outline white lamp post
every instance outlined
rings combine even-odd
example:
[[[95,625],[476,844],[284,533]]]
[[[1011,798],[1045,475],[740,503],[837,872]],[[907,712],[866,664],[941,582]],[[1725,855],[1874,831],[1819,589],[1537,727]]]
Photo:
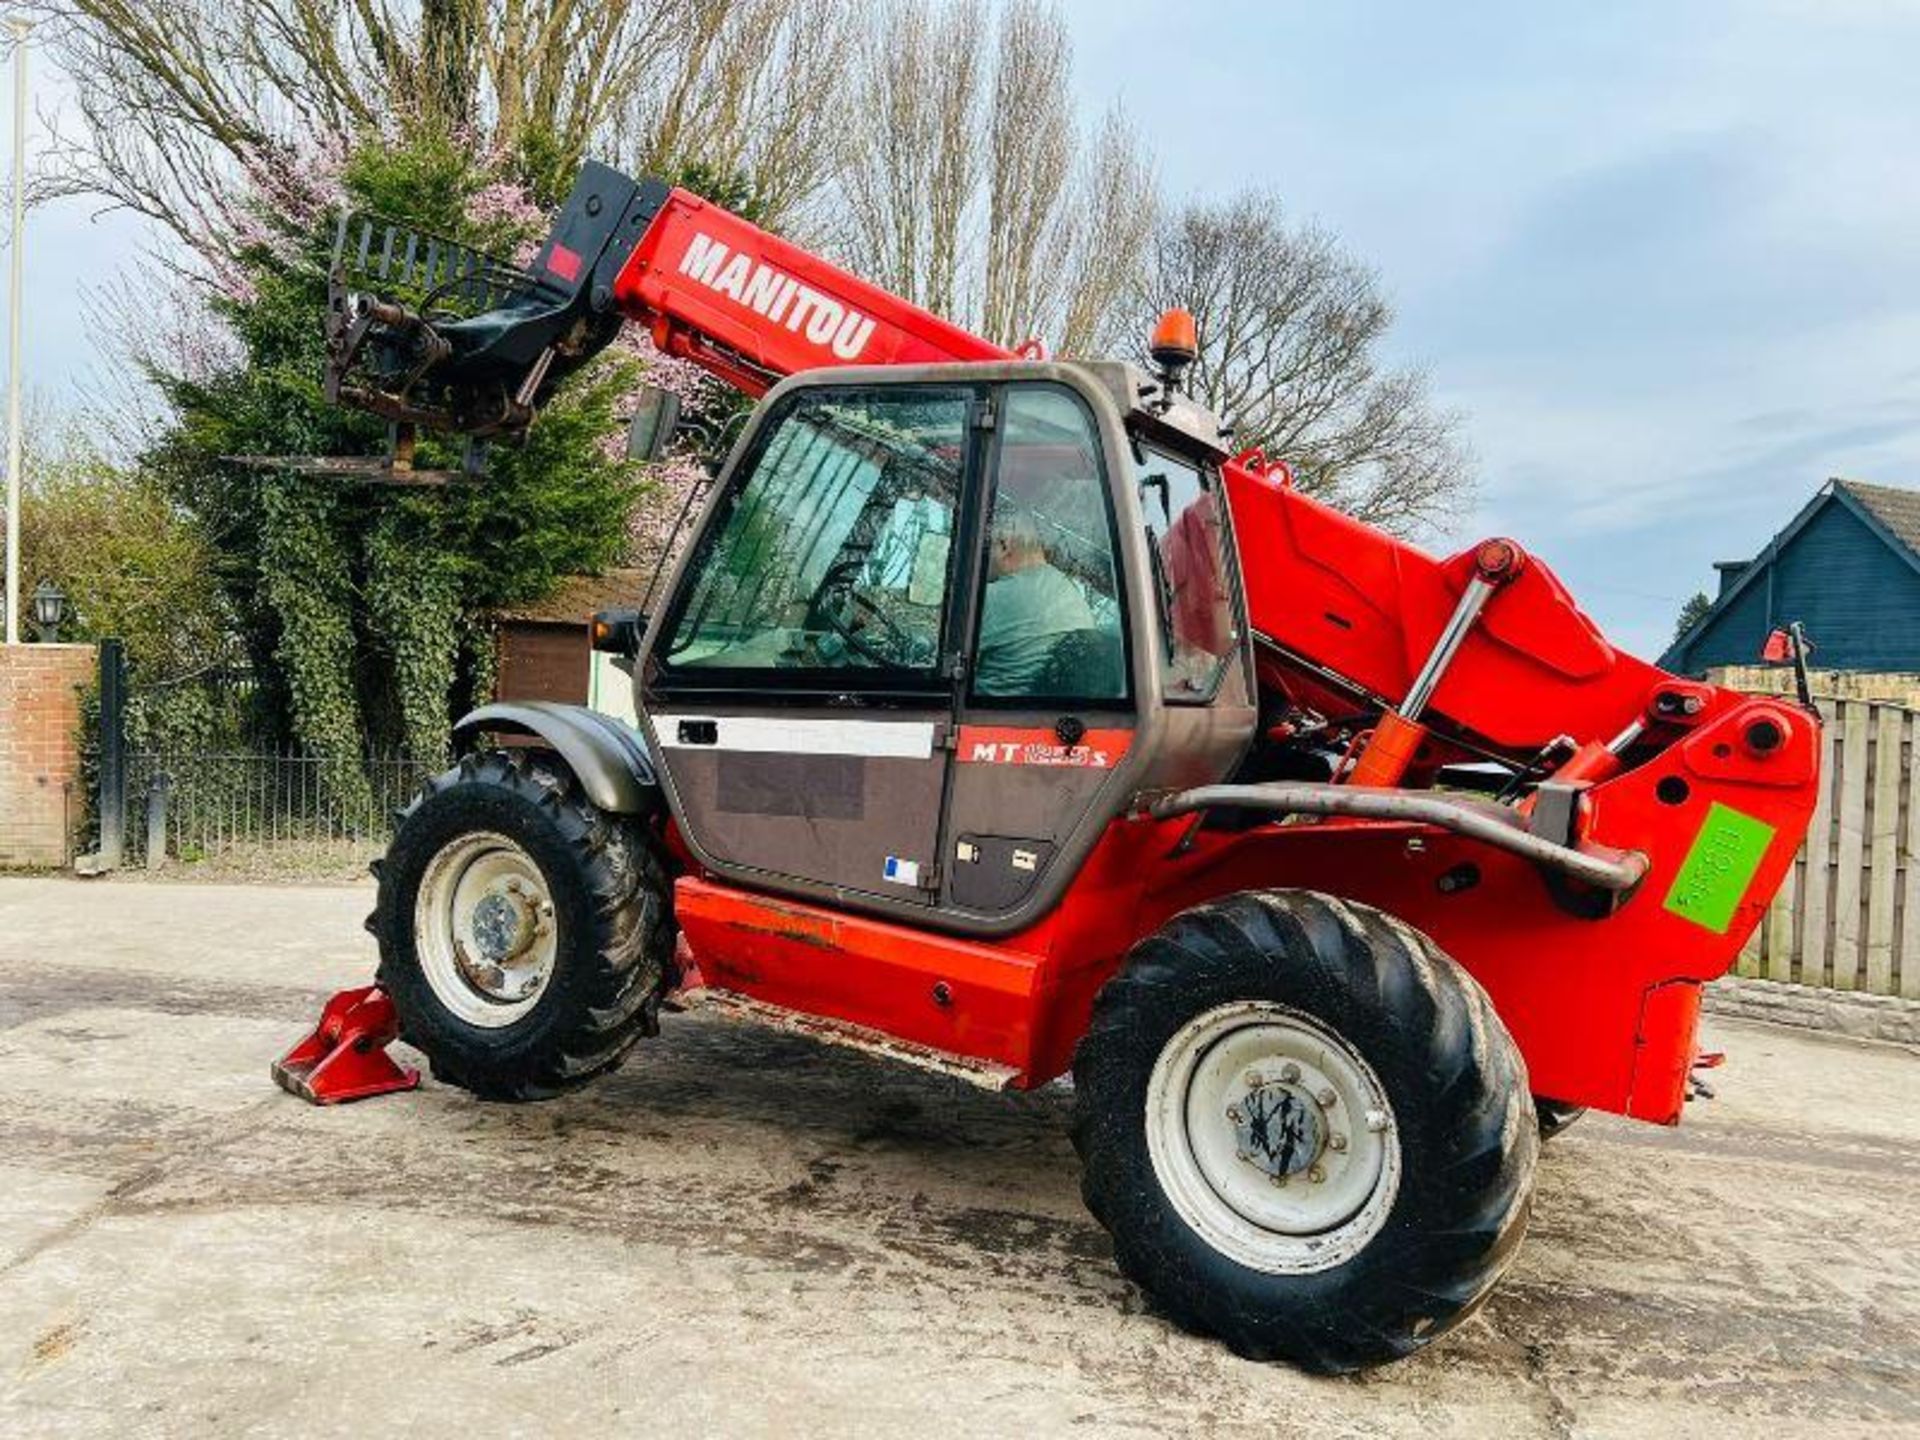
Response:
[[[31,28],[29,22],[17,16],[6,21],[15,45],[12,223],[10,263],[6,553],[5,560],[5,639],[7,644],[19,644],[20,585],[19,570],[22,443],[21,426],[21,313],[25,211],[25,135],[27,112],[27,39]]]

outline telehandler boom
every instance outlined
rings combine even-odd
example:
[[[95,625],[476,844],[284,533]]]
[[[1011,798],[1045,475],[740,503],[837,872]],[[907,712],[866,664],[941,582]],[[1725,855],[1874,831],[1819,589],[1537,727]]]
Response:
[[[1174,1318],[1247,1354],[1337,1372],[1405,1355],[1449,1328],[1487,1295],[1524,1232],[1539,1132],[1590,1105],[1669,1125],[1687,1098],[1702,984],[1727,970],[1788,870],[1813,810],[1821,747],[1813,709],[1673,677],[1612,647],[1542,561],[1500,538],[1439,560],[1315,501],[1179,389],[1195,350],[1191,319],[1171,311],[1149,346],[1156,367],[1047,360],[994,346],[682,191],[590,164],[526,271],[359,216],[342,220],[328,326],[330,394],[392,420],[402,465],[416,425],[485,439],[524,430],[557,384],[629,324],[760,400],[650,614],[595,626],[632,666],[636,724],[552,703],[494,703],[462,719],[460,737],[501,736],[425,786],[378,869],[379,990],[353,1000],[376,1044],[392,1017],[441,1078],[498,1099],[553,1095],[617,1064],[666,1010],[705,1001],[996,1087],[1035,1087],[1071,1071],[1084,1192],[1126,1271]]]

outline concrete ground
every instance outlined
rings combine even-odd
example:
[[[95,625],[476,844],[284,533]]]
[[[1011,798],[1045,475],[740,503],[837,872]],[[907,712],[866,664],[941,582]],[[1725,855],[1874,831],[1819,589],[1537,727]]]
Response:
[[[537,1107],[487,1107],[445,1087],[328,1111],[304,1106],[271,1086],[266,1067],[312,1018],[322,994],[370,974],[366,888],[273,888],[0,880],[0,1432],[8,1436],[384,1432],[421,1437],[580,1434],[1139,1434],[1832,1436],[1920,1431],[1920,1056],[1724,1021],[1709,1038],[1731,1052],[1718,1093],[1674,1133],[1591,1115],[1545,1151],[1532,1233],[1514,1270],[1481,1313],[1424,1355],[1385,1371],[1333,1382],[1248,1363],[1159,1321],[1113,1270],[1105,1236],[1081,1210],[1060,1093],[1008,1098],[718,1019],[678,1018],[620,1072],[574,1097]]]

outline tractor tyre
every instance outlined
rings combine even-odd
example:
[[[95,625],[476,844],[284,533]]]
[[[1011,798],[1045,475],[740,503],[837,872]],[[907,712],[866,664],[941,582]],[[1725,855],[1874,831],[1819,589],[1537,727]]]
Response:
[[[1534,1102],[1542,1141],[1555,1138],[1586,1113],[1588,1107],[1571,1105],[1542,1096],[1534,1096]]]
[[[1306,891],[1243,892],[1181,912],[1139,943],[1100,993],[1074,1062],[1073,1141],[1082,1161],[1085,1203],[1112,1236],[1119,1267],[1178,1325],[1219,1338],[1241,1356],[1335,1374],[1391,1361],[1420,1349],[1474,1311],[1516,1254],[1527,1224],[1539,1138],[1523,1061],[1485,993],[1464,970],[1406,924],[1365,906]]]
[[[656,1031],[659,1001],[672,964],[671,886],[652,837],[637,817],[606,815],[586,801],[572,775],[550,757],[519,750],[470,755],[428,783],[404,812],[384,862],[375,862],[379,903],[369,923],[381,947],[379,979],[394,1001],[403,1038],[428,1056],[434,1076],[490,1100],[549,1098],[616,1066],[638,1037]]]

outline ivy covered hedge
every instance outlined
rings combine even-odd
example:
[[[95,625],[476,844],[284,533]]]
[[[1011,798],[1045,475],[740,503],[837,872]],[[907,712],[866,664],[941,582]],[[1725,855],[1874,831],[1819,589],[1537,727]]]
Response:
[[[399,140],[369,136],[341,155],[264,162],[205,304],[205,334],[151,370],[170,415],[142,465],[211,546],[231,621],[263,687],[275,734],[262,739],[322,756],[343,791],[358,790],[357,759],[371,750],[433,759],[445,754],[452,714],[484,696],[492,681],[488,612],[543,597],[567,574],[598,571],[618,559],[643,481],[618,454],[621,410],[641,368],[632,350],[609,351],[567,383],[520,444],[494,447],[483,482],[414,490],[354,483],[332,476],[234,463],[234,457],[363,456],[384,453],[384,426],[329,404],[321,393],[326,267],[338,208],[368,209],[496,253],[524,253],[545,228],[544,203],[497,172],[456,135],[426,133]],[[456,457],[423,436],[419,464],[452,465]]]

